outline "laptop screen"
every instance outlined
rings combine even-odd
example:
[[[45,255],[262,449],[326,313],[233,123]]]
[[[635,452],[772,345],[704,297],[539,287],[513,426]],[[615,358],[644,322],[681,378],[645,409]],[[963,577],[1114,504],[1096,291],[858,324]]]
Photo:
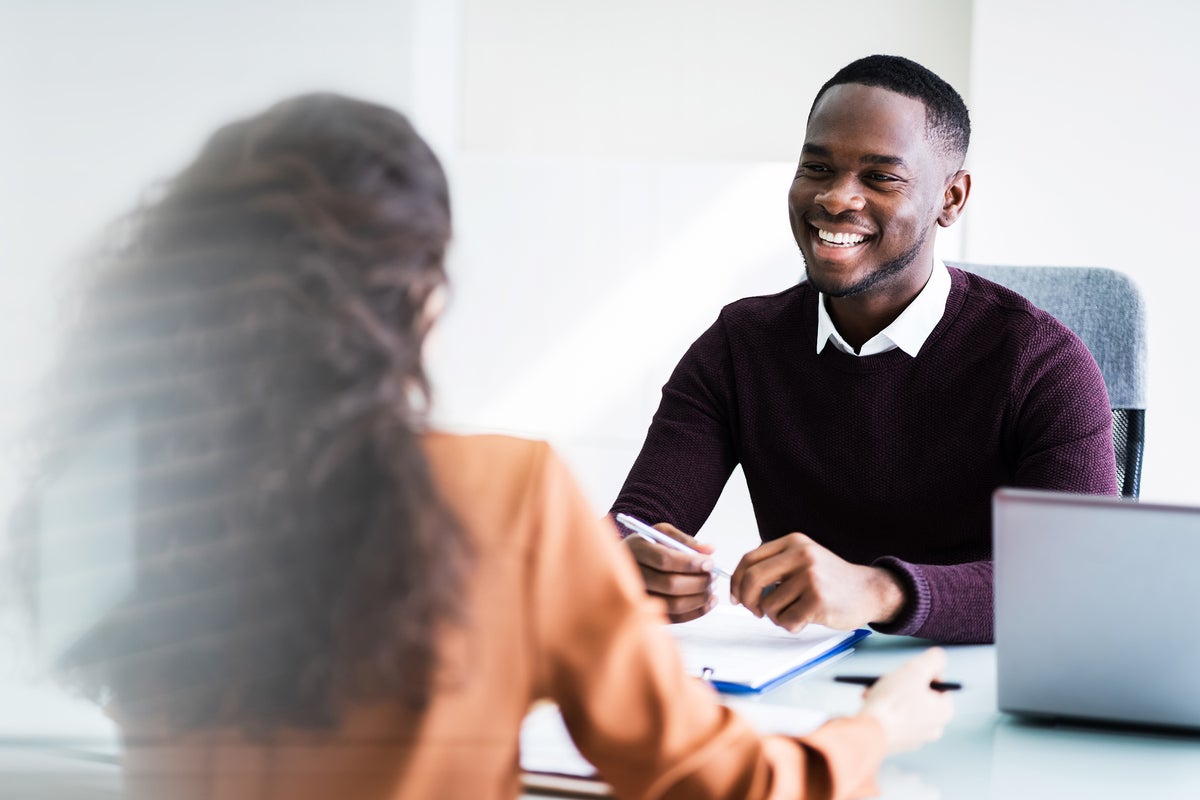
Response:
[[[1144,724],[1200,727],[1200,639],[1194,636],[1196,608],[1200,608],[1200,583],[1194,576],[1200,560],[1200,508],[1149,504],[1125,499],[1001,488],[994,496],[995,606],[998,700],[1001,711]]]

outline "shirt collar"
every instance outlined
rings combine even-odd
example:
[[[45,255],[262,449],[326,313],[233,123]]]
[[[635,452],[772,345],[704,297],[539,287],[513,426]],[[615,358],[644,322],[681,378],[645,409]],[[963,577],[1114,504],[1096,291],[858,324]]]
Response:
[[[915,298],[892,323],[865,343],[857,354],[837,330],[826,308],[826,295],[818,292],[818,314],[816,348],[818,354],[822,352],[826,344],[831,340],[839,350],[853,355],[864,356],[873,355],[899,348],[910,356],[915,357],[944,314],[951,287],[950,275],[944,263],[939,259],[935,259],[929,280]]]

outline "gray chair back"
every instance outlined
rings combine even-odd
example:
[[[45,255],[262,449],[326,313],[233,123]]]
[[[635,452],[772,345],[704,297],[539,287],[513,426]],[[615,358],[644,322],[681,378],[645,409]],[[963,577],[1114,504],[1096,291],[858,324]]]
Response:
[[[952,266],[974,273],[1015,291],[1055,317],[1078,335],[1095,358],[1105,381],[1113,412],[1113,428],[1119,486],[1123,497],[1137,497],[1139,493],[1144,442],[1146,347],[1144,299],[1137,287],[1128,276],[1108,268],[1036,266],[1004,266],[946,262]]]

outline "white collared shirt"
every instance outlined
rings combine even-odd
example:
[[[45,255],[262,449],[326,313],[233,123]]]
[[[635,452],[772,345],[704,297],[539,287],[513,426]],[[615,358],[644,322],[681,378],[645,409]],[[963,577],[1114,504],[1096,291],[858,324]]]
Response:
[[[944,314],[951,286],[950,274],[941,259],[934,259],[931,275],[926,284],[914,299],[890,325],[863,344],[858,353],[845,341],[834,325],[826,307],[826,296],[820,292],[818,296],[818,318],[816,348],[818,354],[823,350],[827,342],[832,341],[839,350],[852,355],[867,356],[882,353],[898,348],[914,358]]]

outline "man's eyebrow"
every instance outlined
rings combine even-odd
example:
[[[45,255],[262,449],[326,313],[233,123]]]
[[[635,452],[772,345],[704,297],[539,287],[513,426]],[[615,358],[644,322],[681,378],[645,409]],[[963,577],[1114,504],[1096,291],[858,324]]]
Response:
[[[902,157],[880,154],[866,154],[860,158],[860,162],[865,164],[898,166],[908,168],[907,162]],[[802,153],[824,158],[832,158],[832,153],[829,148],[819,144],[805,143],[802,148]]]
[[[831,157],[831,152],[828,148],[821,145],[808,143],[806,142],[802,148],[802,152],[817,156],[828,158]]]
[[[860,159],[861,162],[869,164],[888,165],[907,167],[907,164],[902,157],[877,154],[867,154]]]

